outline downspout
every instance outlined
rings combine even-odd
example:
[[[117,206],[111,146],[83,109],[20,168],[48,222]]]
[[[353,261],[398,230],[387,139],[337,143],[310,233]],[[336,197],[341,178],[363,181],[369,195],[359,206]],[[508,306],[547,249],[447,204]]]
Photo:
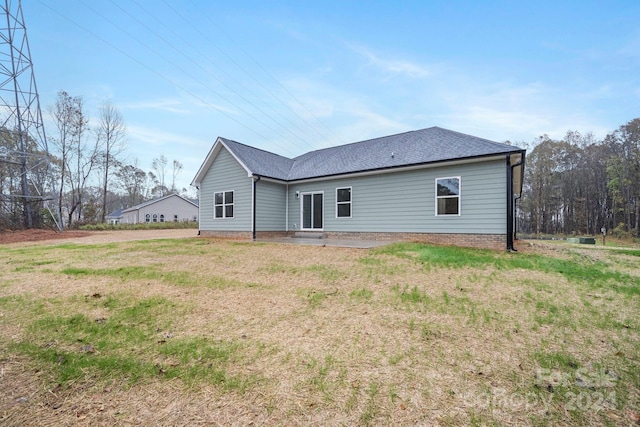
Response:
[[[515,225],[514,216],[515,199],[513,193],[513,169],[523,164],[523,159],[524,155],[522,155],[519,161],[512,165],[511,164],[511,154],[506,155],[507,175],[507,222],[506,226],[507,238],[507,242],[506,247],[507,251],[517,251],[514,246]]]
[[[518,240],[517,235],[517,220],[514,218],[513,232],[514,240]],[[522,194],[519,194],[518,196],[514,198],[514,212],[517,211],[517,201],[522,198]]]
[[[252,237],[255,242],[256,239],[256,195],[257,183],[262,178],[258,175],[253,175],[253,210],[252,217],[253,215],[252,222]]]
[[[510,159],[511,155],[507,153],[506,158],[507,187],[506,196],[507,197],[506,204],[507,215],[506,228],[506,250],[510,251],[514,250],[513,237],[513,169],[511,165]]]
[[[287,182],[286,186],[285,199],[285,232],[288,233],[289,229],[288,230],[289,224],[289,185]]]
[[[201,216],[200,207],[201,205],[200,200],[199,200],[198,200],[198,219],[197,217],[198,227],[198,231],[197,235],[200,236],[201,234],[200,224],[201,222]],[[199,191],[200,190],[199,186],[196,186],[197,193],[198,195],[198,199],[201,199],[200,198],[200,194]]]

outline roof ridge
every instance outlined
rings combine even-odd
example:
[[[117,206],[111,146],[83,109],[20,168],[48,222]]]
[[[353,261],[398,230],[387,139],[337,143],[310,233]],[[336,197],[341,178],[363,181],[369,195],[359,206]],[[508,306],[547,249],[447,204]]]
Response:
[[[138,210],[141,208],[155,203],[166,199],[172,196],[176,196],[183,200],[188,202],[194,205],[196,205],[195,203],[190,200],[183,197],[179,194],[176,192],[172,192],[172,193],[150,200],[141,203],[122,210],[125,211],[134,210]]]
[[[337,145],[332,146],[309,151],[304,153],[297,157],[293,158],[294,161],[305,155],[322,151],[340,148],[368,142],[387,138],[398,137],[402,135],[410,134],[423,131],[429,129],[435,128],[442,129],[435,126],[430,127],[416,130],[401,132],[394,134],[357,141],[345,144]]]
[[[286,157],[279,154],[219,136],[217,142],[226,147],[244,166],[248,173],[285,181],[290,181],[343,174],[413,165],[427,164],[459,159],[491,156],[523,150],[513,145],[499,142],[436,126],[407,131],[310,151],[293,158]]]
[[[479,137],[474,135],[468,134],[461,132],[444,128],[436,126],[431,127],[434,128],[442,130],[460,135],[467,137],[470,137],[488,142],[494,144],[505,146],[505,145],[509,146],[511,145],[507,144],[487,139],[488,138]]]
[[[279,154],[271,151],[266,150],[261,148],[248,145],[237,141],[222,137],[218,137],[221,139],[226,142],[230,142],[246,147],[250,149],[259,151],[273,155],[289,160],[293,160],[294,159]]]

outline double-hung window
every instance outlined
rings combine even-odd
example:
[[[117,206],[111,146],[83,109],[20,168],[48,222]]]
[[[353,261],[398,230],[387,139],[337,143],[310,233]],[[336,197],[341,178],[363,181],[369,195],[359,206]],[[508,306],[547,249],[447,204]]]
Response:
[[[352,187],[345,187],[343,188],[336,188],[336,218],[350,218],[352,214]]]
[[[214,212],[215,218],[233,218],[234,214],[234,191],[226,191],[224,192],[218,192],[214,193]]]
[[[461,178],[459,177],[436,178],[436,216],[447,215],[460,215]]]

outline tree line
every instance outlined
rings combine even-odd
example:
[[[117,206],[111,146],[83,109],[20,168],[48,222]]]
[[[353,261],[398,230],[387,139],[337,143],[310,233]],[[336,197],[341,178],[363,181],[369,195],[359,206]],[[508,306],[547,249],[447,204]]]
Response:
[[[141,168],[137,159],[129,163],[126,159],[126,125],[120,111],[108,100],[99,105],[97,120],[91,124],[81,96],[73,96],[65,91],[59,91],[54,106],[48,108],[51,126],[48,131],[50,170],[43,168],[30,168],[28,180],[21,179],[24,174],[14,165],[19,162],[6,160],[0,163],[0,192],[3,196],[0,208],[0,228],[22,228],[27,226],[25,205],[29,202],[36,217],[27,221],[37,227],[52,225],[54,216],[59,217],[65,227],[72,227],[78,224],[104,222],[106,215],[115,210],[130,207],[158,197],[173,193],[189,194],[186,188],[177,188],[176,181],[184,166],[177,159],[171,162],[163,155],[153,159],[150,170],[146,171]],[[18,147],[18,131],[11,129],[0,129],[0,148],[7,152],[16,152],[20,149],[28,155],[45,156],[36,142],[29,138],[25,147]],[[57,211],[53,216],[45,211],[41,200],[22,200],[16,195],[35,194],[47,188],[55,188],[55,193],[47,198],[54,199]],[[32,187],[24,189],[24,185]]]
[[[25,227],[25,204],[42,202],[25,201],[11,195],[24,194],[26,185],[33,186],[30,193],[35,194],[38,188],[56,188],[55,199],[59,216],[66,227],[83,223],[104,222],[107,214],[117,209],[130,207],[175,192],[187,195],[188,190],[176,188],[176,181],[184,166],[177,160],[170,161],[163,155],[153,159],[151,170],[145,171],[140,167],[137,159],[130,163],[126,159],[126,125],[118,109],[107,100],[100,106],[96,123],[91,126],[82,98],[60,90],[55,103],[48,110],[54,128],[49,130],[51,174],[42,168],[30,169],[28,180],[23,180],[23,171],[15,166],[21,160],[6,155],[19,149],[17,130],[0,129],[0,177],[0,229]],[[522,195],[517,204],[516,220],[518,233],[543,235],[599,234],[603,227],[612,234],[640,237],[640,117],[621,126],[599,140],[593,134],[570,131],[560,141],[543,134],[530,144],[518,143],[528,149]],[[41,205],[30,210],[39,214],[33,226],[45,226],[48,218]],[[22,149],[34,155],[43,154],[35,141],[27,139]]]
[[[533,148],[527,153],[522,197],[518,203],[517,222],[518,231],[522,233],[562,235],[584,234],[598,235],[603,227],[610,233],[620,236],[640,237],[640,118],[636,118],[621,126],[601,139],[596,139],[592,133],[583,134],[577,131],[569,131],[563,139],[555,140],[545,135],[533,141]]]

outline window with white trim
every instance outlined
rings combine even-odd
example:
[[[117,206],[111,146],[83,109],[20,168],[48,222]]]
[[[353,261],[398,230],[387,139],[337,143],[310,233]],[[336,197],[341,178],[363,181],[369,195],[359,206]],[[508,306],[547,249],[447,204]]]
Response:
[[[352,212],[352,187],[344,187],[342,188],[336,188],[336,218],[351,218]]]
[[[233,218],[234,214],[234,191],[227,191],[223,192],[218,192],[214,193],[214,214],[215,218]]]
[[[145,216],[145,222],[149,223],[150,221],[150,214],[147,213]]]
[[[436,216],[453,215],[460,215],[460,210],[461,178],[459,177],[436,178]]]
[[[153,214],[152,216],[153,220],[154,223],[158,222],[158,216],[157,214]]]

